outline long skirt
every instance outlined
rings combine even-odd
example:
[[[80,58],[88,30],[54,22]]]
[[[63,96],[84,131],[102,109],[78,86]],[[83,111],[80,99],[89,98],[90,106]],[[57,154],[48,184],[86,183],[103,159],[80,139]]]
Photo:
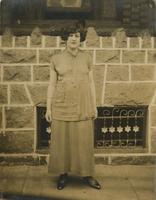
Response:
[[[52,173],[57,175],[65,173],[70,173],[81,176],[90,176],[94,175],[94,143],[93,120],[79,121],[69,122],[65,121],[53,120],[52,123],[52,133],[50,149],[50,156],[48,168],[48,173]]]

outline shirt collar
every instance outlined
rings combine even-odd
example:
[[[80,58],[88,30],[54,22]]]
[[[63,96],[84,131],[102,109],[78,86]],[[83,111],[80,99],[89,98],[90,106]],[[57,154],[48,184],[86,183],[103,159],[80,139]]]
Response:
[[[77,51],[73,51],[69,49],[66,48],[66,52],[75,57],[77,56],[80,50],[78,47]]]

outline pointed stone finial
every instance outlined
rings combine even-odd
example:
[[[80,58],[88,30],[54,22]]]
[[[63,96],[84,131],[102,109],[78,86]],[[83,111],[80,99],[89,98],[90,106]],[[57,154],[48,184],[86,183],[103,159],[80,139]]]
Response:
[[[125,37],[126,36],[125,29],[123,28],[119,28],[115,30],[112,35],[116,37]]]
[[[126,33],[124,28],[120,28],[116,29],[113,33],[112,36],[115,36],[116,40],[116,45],[115,46],[119,48],[124,47],[128,46],[127,45],[127,38]]]
[[[31,45],[34,46],[41,46],[42,40],[42,35],[41,31],[39,27],[35,27],[31,34]]]
[[[141,31],[140,34],[141,37],[151,37],[150,31],[147,29],[145,29]]]
[[[35,27],[32,32],[31,36],[37,35],[35,36],[41,36],[42,35],[41,31],[39,27]]]
[[[151,35],[149,30],[148,29],[144,29],[146,30],[141,31],[140,35],[142,39],[142,48],[151,48],[152,43],[151,42]]]
[[[13,36],[12,30],[8,27],[6,27],[3,34],[5,36]]]
[[[98,34],[97,33],[95,29],[93,28],[95,27],[88,27],[87,31],[86,40],[86,45],[89,47],[99,47],[99,43],[100,43]]]
[[[12,40],[13,42],[12,38],[13,40],[13,34],[10,28],[6,27],[3,34],[2,39],[2,46],[9,47],[13,46],[12,45]]]

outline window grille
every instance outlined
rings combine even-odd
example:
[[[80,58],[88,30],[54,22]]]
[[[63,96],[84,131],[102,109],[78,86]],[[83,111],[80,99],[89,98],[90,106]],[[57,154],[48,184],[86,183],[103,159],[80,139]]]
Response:
[[[98,117],[95,121],[95,147],[98,148],[116,148],[114,147],[120,148],[122,147],[127,148],[134,147],[132,148],[139,147],[145,147],[145,140],[147,112],[148,107],[146,106],[115,106],[113,107],[98,107]]]
[[[45,117],[46,107],[44,106],[39,105],[36,109],[37,113],[37,149],[41,149],[49,147],[50,136],[51,134],[51,129],[50,124],[46,121]]]

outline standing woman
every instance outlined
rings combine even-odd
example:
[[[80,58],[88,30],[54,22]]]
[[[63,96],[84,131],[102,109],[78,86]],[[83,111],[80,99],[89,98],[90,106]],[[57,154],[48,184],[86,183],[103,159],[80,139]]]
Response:
[[[66,41],[66,46],[65,50],[58,54],[52,56],[50,70],[50,80],[47,93],[47,108],[45,117],[47,121],[52,122],[52,134],[50,152],[50,157],[48,169],[49,172],[59,175],[57,186],[57,189],[63,189],[66,185],[68,181],[68,173],[72,173],[81,176],[86,184],[94,188],[99,189],[101,188],[100,184],[93,178],[94,172],[94,142],[93,121],[97,116],[95,89],[93,78],[92,65],[92,60],[89,54],[79,49],[80,43],[85,40],[85,32],[74,26],[70,26],[63,31],[62,35],[62,39]]]

